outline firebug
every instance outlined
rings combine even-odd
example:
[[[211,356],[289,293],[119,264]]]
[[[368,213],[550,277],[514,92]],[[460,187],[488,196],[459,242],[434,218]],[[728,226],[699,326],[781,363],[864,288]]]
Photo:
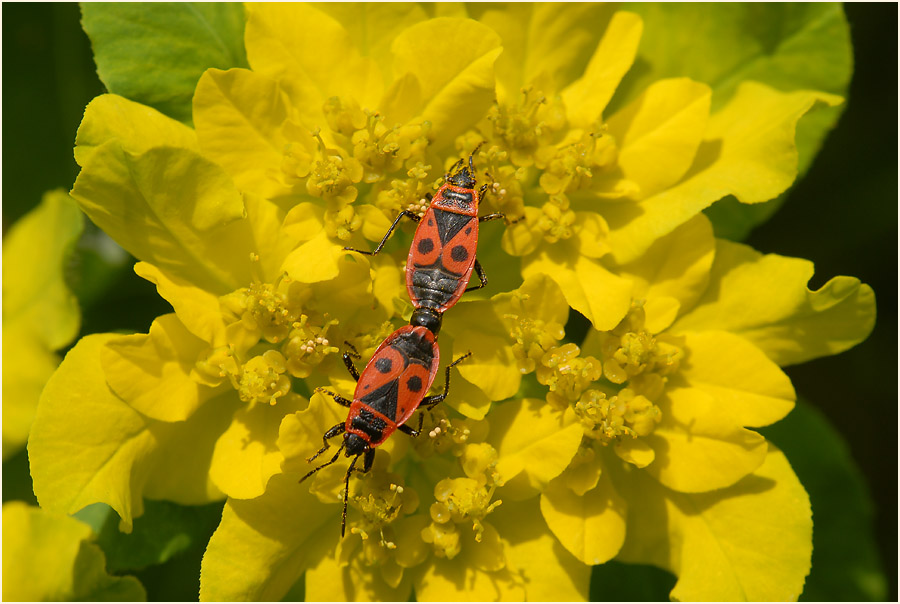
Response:
[[[317,390],[333,397],[336,402],[350,409],[346,421],[330,428],[323,436],[323,447],[306,461],[311,462],[330,447],[328,440],[342,433],[344,439],[332,459],[309,472],[299,481],[302,482],[321,469],[336,462],[342,450],[348,458],[353,457],[345,476],[341,534],[343,538],[345,529],[350,476],[359,458],[363,456],[363,474],[371,469],[375,456],[375,448],[387,440],[397,430],[414,437],[418,436],[422,420],[420,415],[419,431],[404,424],[420,406],[429,410],[445,399],[449,391],[450,369],[472,353],[464,355],[447,366],[443,394],[425,396],[434,381],[439,365],[439,350],[434,332],[421,325],[407,325],[395,331],[381,343],[361,374],[357,370],[351,357],[360,357],[356,351],[344,353],[343,359],[348,371],[358,381],[352,401],[332,392],[321,388]]]
[[[405,216],[418,223],[407,260],[406,271],[407,290],[415,310],[412,323],[418,325],[433,324],[442,314],[456,303],[464,292],[484,288],[487,284],[487,277],[476,257],[479,223],[506,217],[501,212],[478,217],[479,204],[488,188],[488,183],[476,191],[474,156],[481,144],[469,155],[467,167],[463,165],[464,159],[460,159],[444,176],[444,182],[434,196],[427,195],[430,205],[422,217],[409,210],[401,211],[378,246],[371,252],[349,248],[343,249],[373,256],[381,250],[401,219]],[[481,282],[467,289],[473,269]]]

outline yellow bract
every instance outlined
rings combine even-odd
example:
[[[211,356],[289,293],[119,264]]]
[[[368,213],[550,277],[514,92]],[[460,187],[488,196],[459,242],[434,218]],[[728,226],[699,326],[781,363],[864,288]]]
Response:
[[[8,601],[121,601],[144,600],[147,594],[139,581],[132,576],[116,577],[108,575],[105,570],[105,557],[99,546],[91,542],[93,535],[89,526],[73,518],[60,514],[53,514],[20,502],[8,502],[3,505],[3,600]]]
[[[864,338],[873,325],[874,301],[870,288],[844,276],[810,292],[811,265],[717,240],[701,210],[730,193],[746,203],[760,203],[781,194],[796,178],[795,124],[818,102],[836,104],[840,98],[813,91],[783,92],[745,81],[716,113],[709,85],[678,77],[655,82],[612,116],[606,109],[636,55],[643,27],[640,17],[599,5],[520,5],[476,11],[480,20],[468,19],[463,5],[248,5],[245,43],[251,69],[208,70],[198,82],[193,102],[195,131],[139,104],[107,94],[89,104],[76,143],[81,172],[71,193],[91,219],[140,260],[135,268],[175,310],[156,319],[146,335],[91,335],[74,346],[44,391],[29,445],[36,494],[45,508],[70,513],[98,500],[113,506],[127,531],[148,496],[192,505],[228,496],[221,523],[203,556],[201,600],[280,600],[305,573],[306,596],[313,599],[581,599],[588,596],[589,566],[616,558],[659,565],[680,574],[674,595],[683,599],[796,598],[810,557],[809,510],[803,491],[786,462],[753,428],[775,423],[792,409],[796,395],[779,365],[843,350]],[[336,460],[301,484],[326,431],[345,422],[348,412],[322,393],[323,386],[349,399],[356,385],[343,366],[340,351],[356,348],[360,371],[381,341],[411,316],[403,269],[412,230],[404,221],[377,257],[342,249],[373,249],[400,210],[421,214],[446,169],[471,153],[478,185],[487,184],[481,211],[507,216],[482,228],[477,256],[491,280],[448,312],[440,334],[441,366],[472,352],[455,370],[447,403],[412,416],[418,439],[399,434],[378,447],[370,473],[353,475],[343,493],[348,461],[337,434],[313,464]],[[589,320],[587,337],[565,331],[572,308]],[[348,501],[347,538],[338,541],[344,495]],[[444,388],[440,370],[431,393]]]
[[[60,360],[55,352],[70,343],[76,336],[81,323],[77,301],[66,285],[64,277],[64,262],[82,232],[83,218],[71,199],[60,190],[45,194],[41,204],[9,229],[3,239],[3,347],[6,352],[3,363],[3,459],[19,451],[26,442],[41,391]]]

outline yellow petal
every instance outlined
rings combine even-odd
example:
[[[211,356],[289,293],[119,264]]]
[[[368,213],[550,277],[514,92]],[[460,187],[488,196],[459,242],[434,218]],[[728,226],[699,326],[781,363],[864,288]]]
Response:
[[[768,445],[761,435],[743,428],[729,409],[725,408],[713,397],[698,389],[668,386],[666,396],[659,404],[662,414],[662,420],[651,434],[644,437],[655,452],[655,461],[644,470],[668,487],[683,492],[702,492],[729,486],[751,473],[764,461]]]
[[[480,386],[470,382],[461,375],[452,377],[452,394],[445,400],[446,404],[462,415],[470,419],[481,420],[485,418],[491,407],[491,399]]]
[[[580,254],[589,258],[599,258],[609,253],[610,249],[608,240],[609,230],[605,220],[598,214],[594,212],[576,212],[576,220],[573,225],[574,235]]]
[[[65,262],[83,231],[84,217],[73,200],[61,190],[47,192],[39,205],[14,224],[3,237],[3,347],[6,353],[3,358],[3,459],[7,458],[20,450],[26,441],[42,389],[61,359],[54,352],[70,343],[79,330],[80,316],[77,300],[65,283]]]
[[[599,485],[582,496],[578,496],[566,487],[562,478],[551,482],[541,496],[540,501],[541,512],[548,526],[566,549],[583,563],[589,565],[601,564],[611,559],[617,554],[625,539],[627,506],[626,501],[616,490],[606,473],[601,473]]]
[[[817,290],[810,290],[807,285],[814,272],[813,263],[807,260],[780,256],[773,254],[763,255],[747,246],[719,240],[708,289],[695,308],[677,321],[672,327],[673,331],[725,330],[742,336],[764,351],[777,364],[784,366],[844,351],[864,340],[875,326],[875,297],[871,287],[852,277],[834,277]]]
[[[504,324],[496,313],[490,301],[479,300],[459,303],[454,309],[454,314],[446,316],[442,330],[442,349],[456,355],[472,351],[472,356],[457,366],[460,373],[466,380],[481,389],[490,400],[499,401],[510,397],[518,391],[521,379],[510,345],[509,334]],[[452,342],[452,350],[445,347]]]
[[[305,401],[298,395],[290,393],[279,399],[276,405],[258,404],[238,410],[234,415],[231,424],[216,442],[210,468],[210,478],[223,493],[234,499],[251,499],[262,495],[270,478],[280,472],[284,457],[276,445],[282,419],[294,413]]]
[[[35,339],[30,331],[5,323],[2,332],[3,349],[7,353],[3,355],[2,412],[2,452],[4,460],[21,450],[27,441],[42,390],[59,363],[60,358]]]
[[[759,83],[744,82],[726,107],[711,116],[704,138],[692,166],[681,182],[638,203],[637,209],[625,204],[605,204],[603,213],[610,225],[613,253],[619,263],[630,262],[640,255],[657,239],[670,232],[718,199],[730,194],[745,203],[759,203],[775,198],[792,184],[797,174],[797,151],[794,139],[797,121],[819,102],[831,105],[838,104],[842,99],[833,95],[812,91],[780,92]]]
[[[542,399],[517,399],[496,406],[491,413],[491,440],[499,454],[496,469],[505,483],[524,471],[532,487],[539,489],[566,469],[574,456],[582,440],[583,428],[569,415],[562,415]]]
[[[245,69],[233,69],[226,71],[208,69],[198,82],[193,101],[194,124],[203,153],[223,167],[241,191],[250,191],[267,198],[290,193],[290,187],[281,183],[281,166],[286,140],[280,128],[288,116],[288,102],[286,96],[277,83],[264,76]]]
[[[106,574],[106,559],[99,546],[90,542],[93,537],[90,527],[74,518],[48,512],[21,502],[4,503],[2,512],[3,532],[3,601],[120,601],[145,600],[146,594],[138,579],[130,576],[116,577]]]
[[[628,538],[619,557],[624,561],[656,565],[673,571],[680,579],[670,595],[674,601],[793,601],[799,597],[810,566],[812,547],[812,520],[808,496],[782,453],[771,446],[764,463],[750,476],[731,487],[707,493],[687,494],[673,492],[638,472],[616,477],[630,503]]]
[[[692,163],[705,131],[710,108],[711,90],[707,85],[683,77],[654,82],[641,96],[608,120],[609,132],[616,140],[618,147],[618,163],[627,178],[640,186],[640,196],[644,198],[656,193],[678,181],[685,174]]]
[[[109,389],[100,362],[101,350],[114,334],[96,334],[82,339],[68,354],[44,389],[29,439],[28,448],[35,493],[43,509],[73,513],[92,503],[105,502],[121,516],[120,527],[128,533],[131,529],[132,519],[143,512],[143,496],[162,498],[189,505],[205,503],[222,496],[207,478],[212,448],[216,438],[225,428],[234,409],[231,403],[216,398],[186,421],[172,424],[149,420],[127,405]]]
[[[493,64],[501,52],[499,37],[489,28],[472,20],[441,17],[418,23],[401,32],[393,42],[393,72],[397,78],[409,72],[417,78],[424,106],[420,108],[418,118],[432,122],[433,145],[439,148],[451,142],[484,115],[493,100],[494,92]],[[435,43],[436,40],[452,40],[452,43]]]
[[[715,241],[709,220],[702,213],[677,228],[671,233],[659,239],[638,259],[621,267],[618,273],[634,282],[634,298],[645,300],[646,327],[653,333],[658,333],[670,325],[675,318],[671,313],[680,309],[691,308],[705,291],[709,280],[709,274],[715,254]]]
[[[381,571],[392,562],[389,558],[375,566],[366,566],[359,556],[352,558],[348,564],[343,564],[333,556],[327,555],[321,558],[316,565],[308,570],[305,575],[305,600],[311,602],[348,602],[409,601],[412,592],[411,581],[408,575],[402,576],[398,586],[391,587],[381,577]]]
[[[504,501],[502,506],[489,518],[507,542],[506,553],[510,569],[525,581],[526,600],[540,602],[570,602],[587,600],[591,569],[562,548],[543,520],[537,497],[524,501]]]
[[[289,210],[283,221],[283,232],[290,237],[298,242],[311,240],[324,229],[324,210],[319,204],[308,202],[304,202],[296,205]]]
[[[621,11],[613,16],[582,77],[571,84],[562,91],[562,98],[566,106],[570,123],[576,127],[588,128],[600,117],[622,78],[631,66],[635,57],[643,28],[642,20],[637,14]]]
[[[339,275],[339,258],[344,255],[340,245],[334,243],[323,230],[312,239],[303,244],[288,255],[282,265],[282,270],[288,274],[291,278],[302,283],[314,283],[331,280]]]
[[[790,380],[764,353],[741,337],[727,332],[717,331],[685,333],[685,346],[689,353],[689,357],[682,367],[681,374],[690,385],[714,397],[718,404],[735,414],[738,422],[744,426],[757,427],[768,425],[783,418],[793,409],[796,396]]]
[[[135,274],[156,285],[159,295],[172,305],[178,318],[191,333],[213,346],[225,345],[225,326],[218,296],[195,286],[185,280],[169,276],[157,267],[146,262],[138,262],[134,267]]]
[[[432,556],[421,571],[414,584],[415,593],[417,601],[522,601],[524,597],[524,587],[520,579],[514,575],[507,569],[495,572],[485,572],[470,565],[468,557],[463,554],[449,560]]]
[[[635,439],[624,439],[617,442],[614,448],[615,453],[623,460],[639,468],[643,468],[652,463],[655,459],[655,451],[642,439],[639,438]]]
[[[332,96],[355,99],[363,106],[375,110],[374,103],[381,97],[383,83],[381,72],[371,58],[361,56],[350,33],[336,20],[321,10],[309,4],[281,3],[249,5],[246,10],[248,17],[245,33],[245,41],[248,60],[254,71],[277,81],[290,94],[293,106],[302,120],[310,124],[324,124],[321,111],[323,103]]]
[[[14,323],[38,343],[50,350],[56,350],[69,344],[79,332],[80,316],[77,299],[67,286],[64,277],[64,258],[71,252],[83,229],[83,216],[72,199],[61,190],[45,193],[40,204],[13,225],[3,236],[3,318],[4,326]]]
[[[528,206],[524,207],[524,219],[510,226],[504,230],[502,237],[503,250],[514,256],[524,256],[534,252],[543,240],[543,234],[541,230],[529,226],[537,223],[543,213],[539,208]]]
[[[389,65],[391,58],[391,45],[394,39],[404,29],[428,18],[422,7],[413,3],[322,3],[315,7],[333,18],[341,24],[362,54],[375,60],[378,65]]]
[[[498,100],[502,103],[514,102],[521,89],[541,82],[540,92],[552,96],[581,74],[580,69],[590,57],[599,40],[599,32],[604,31],[614,9],[610,6],[597,3],[514,3],[499,9],[488,10],[478,19],[500,35],[504,50],[496,64],[497,76]]]
[[[228,500],[223,511],[222,519],[203,556],[200,579],[200,601],[279,601],[308,568],[312,567],[336,545],[340,534],[340,506],[322,504],[308,492],[308,486],[298,484],[298,476],[277,475],[271,479],[266,494],[251,500]]]
[[[309,465],[306,459],[316,452],[323,444],[323,434],[332,427],[345,422],[348,412],[322,393],[316,392],[311,397],[307,408],[284,417],[279,427],[279,433],[276,443],[283,457],[282,470],[286,472],[305,474],[316,466]],[[335,446],[340,445],[336,441]]]
[[[158,146],[137,156],[127,153],[113,140],[95,149],[80,173],[71,194],[94,222],[133,255],[207,290],[223,294],[250,281],[250,247],[245,223],[241,221],[244,211],[243,201],[229,178],[219,166],[190,150]]]
[[[390,227],[391,222],[380,209],[370,204],[360,204],[354,207],[363,221],[362,232],[363,236],[370,241],[380,242]]]
[[[614,328],[625,315],[631,304],[632,283],[615,275],[595,260],[578,255],[573,261],[558,245],[551,249],[546,248],[534,256],[523,260],[522,276],[526,278],[538,274],[545,274],[555,281],[562,290],[569,305],[590,320],[597,330],[608,330]]]
[[[151,418],[167,422],[183,421],[192,415],[197,408],[215,393],[214,389],[199,384],[191,379],[191,371],[200,352],[207,348],[207,344],[189,332],[173,313],[154,319],[148,334],[138,334],[111,339],[101,352],[101,362],[110,388],[134,409]]]
[[[286,257],[296,246],[299,242],[281,229],[287,213],[279,206],[269,200],[250,193],[244,193],[243,197],[246,211],[247,225],[251,238],[250,250],[257,256],[261,280],[265,282],[274,282],[281,273],[281,265]]]
[[[198,150],[196,133],[186,125],[147,106],[114,94],[104,94],[93,99],[87,106],[76,136],[75,160],[83,168],[96,148],[111,140],[116,140],[125,151],[135,154],[141,154],[156,146],[166,146]]]

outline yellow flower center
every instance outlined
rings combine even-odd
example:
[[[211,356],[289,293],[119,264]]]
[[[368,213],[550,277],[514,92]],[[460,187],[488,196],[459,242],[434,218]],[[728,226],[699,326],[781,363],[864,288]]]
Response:
[[[357,213],[352,205],[345,205],[339,209],[335,210],[328,209],[324,214],[325,230],[329,237],[335,238],[345,241],[349,240],[353,233],[362,226],[362,218]]]
[[[561,239],[569,239],[573,234],[572,226],[576,218],[575,213],[569,209],[569,200],[563,195],[552,195],[547,202],[541,207],[542,213],[536,224],[537,229],[543,232],[544,239],[549,243],[555,243]]]
[[[399,552],[397,542],[394,522],[402,517],[414,513],[419,505],[419,499],[414,489],[408,489],[401,485],[399,476],[376,467],[367,474],[361,475],[357,483],[357,495],[351,497],[352,506],[360,512],[347,519],[350,524],[349,533],[360,536],[362,543],[362,559],[365,565],[380,565],[387,561],[388,557],[396,553],[413,558],[422,557],[415,552]]]
[[[285,360],[282,354],[274,350],[269,350],[261,355],[254,357],[245,363],[241,368],[240,374],[232,377],[232,382],[242,401],[254,404],[259,401],[267,401],[271,406],[275,404],[278,398],[291,391],[291,382],[288,376],[283,375],[286,369]]]
[[[425,183],[431,166],[418,162],[406,172],[408,179],[393,179],[390,183],[390,188],[380,191],[376,198],[376,206],[392,215],[398,214],[401,210],[409,210],[421,216],[426,212],[428,205],[428,201],[425,196],[431,187]]]
[[[287,338],[282,347],[282,351],[286,357],[286,367],[289,373],[295,377],[305,378],[311,375],[313,368],[319,365],[327,355],[339,352],[339,348],[331,345],[327,337],[329,327],[339,324],[336,319],[327,320],[322,326],[311,324],[307,315],[301,315],[300,319],[293,324]]]
[[[600,378],[602,374],[600,361],[593,357],[580,357],[580,348],[572,342],[563,346],[553,349],[544,354],[536,373],[539,382],[549,387],[547,398],[548,402],[560,408],[568,406],[571,401],[577,400],[583,391],[593,382]]]
[[[196,362],[194,368],[203,378],[205,383],[209,385],[219,385],[226,377],[237,375],[239,371],[238,363],[231,346],[218,346],[220,347],[210,348],[204,352]]]
[[[560,100],[556,99],[549,103],[543,95],[530,89],[524,89],[517,105],[494,105],[486,118],[491,122],[493,138],[500,141],[509,154],[511,162],[517,166],[528,166],[533,164],[535,154],[542,145],[548,143],[554,133],[565,126],[565,111]]]
[[[482,520],[502,503],[500,500],[491,502],[495,487],[486,485],[484,479],[465,478],[442,479],[436,486],[434,492],[436,500],[430,508],[431,524],[423,529],[421,534],[423,541],[432,545],[437,556],[451,559],[461,552],[459,528],[457,525],[471,523],[476,542],[481,542],[484,531]]]
[[[555,194],[575,191],[588,187],[596,171],[614,163],[617,156],[617,149],[611,136],[601,134],[585,133],[579,141],[557,148],[546,149],[538,158],[538,165],[545,169],[540,178],[540,184],[544,191],[551,195]]]
[[[626,436],[633,438],[649,434],[661,417],[659,408],[644,396],[635,394],[633,390],[626,388],[608,399],[604,393],[592,389],[584,392],[573,408],[585,429],[585,435],[600,442],[605,445],[619,437]]]
[[[272,343],[278,343],[286,337],[293,324],[300,315],[300,307],[302,300],[302,296],[298,296],[299,288],[290,288],[290,280],[286,277],[282,277],[273,284],[263,283],[255,283],[241,292],[245,295],[241,305],[246,309],[242,316],[242,321],[248,330],[261,330],[263,338]],[[282,283],[288,287],[282,287]]]
[[[639,303],[634,305],[627,316],[612,331],[601,334],[600,343],[604,375],[610,382],[621,384],[644,373],[653,372],[661,376],[669,375],[677,370],[684,355],[683,349],[671,343],[660,341],[643,328],[645,317],[642,305]]]
[[[357,130],[363,127],[367,121],[367,116],[365,112],[361,110],[357,102],[351,99],[348,103],[336,96],[328,99],[323,106],[323,112],[328,126],[332,131],[349,137]]]
[[[564,335],[564,327],[558,323],[508,314],[504,318],[515,322],[510,330],[510,337],[516,342],[511,346],[521,373],[526,374],[534,371],[537,363],[541,361],[545,353],[553,347]]]

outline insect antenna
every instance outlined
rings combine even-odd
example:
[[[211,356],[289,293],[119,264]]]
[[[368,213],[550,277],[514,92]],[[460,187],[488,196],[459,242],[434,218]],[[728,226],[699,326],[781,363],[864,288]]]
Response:
[[[336,462],[341,452],[344,448],[346,441],[342,441],[337,451],[331,460],[320,465],[308,473],[300,479],[299,483],[301,483],[314,474],[323,468],[332,464]]]
[[[351,462],[345,476],[345,486],[343,502],[341,537],[343,538],[345,534],[346,517],[347,513],[349,490],[349,479],[354,467],[360,456],[357,454]]]

